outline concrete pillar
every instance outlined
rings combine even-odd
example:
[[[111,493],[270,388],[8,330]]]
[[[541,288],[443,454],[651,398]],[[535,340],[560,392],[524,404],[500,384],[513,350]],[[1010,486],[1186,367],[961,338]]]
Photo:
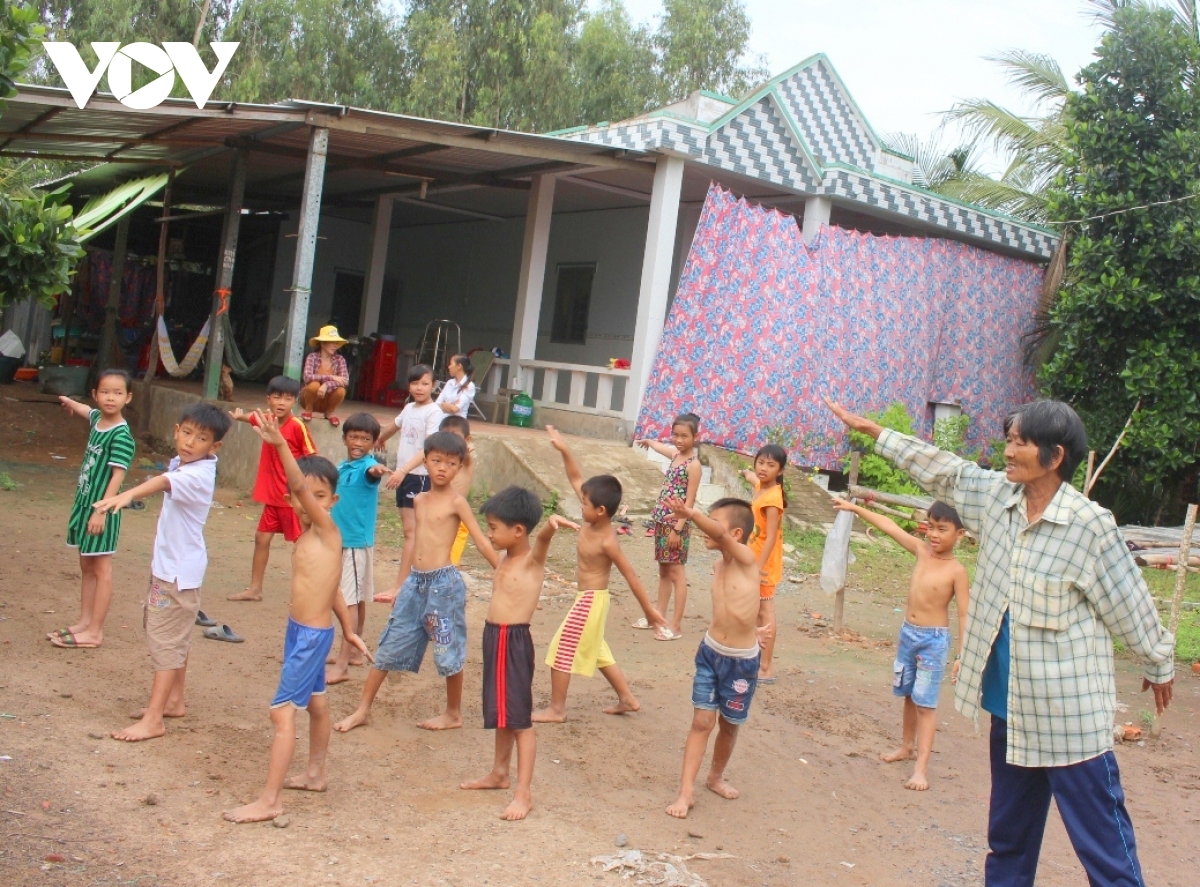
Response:
[[[224,354],[224,338],[220,322],[221,316],[228,312],[242,210],[246,173],[245,151],[238,150],[235,156],[229,201],[223,227],[216,284],[210,316],[210,335],[205,374],[205,398],[210,400],[217,399]]]
[[[664,156],[658,159],[654,179],[639,293],[629,382],[625,392],[624,415],[629,422],[637,421],[649,373],[660,344],[666,315],[679,213],[680,192],[685,164],[682,159]]]
[[[556,179],[549,175],[533,176],[528,203],[513,331],[512,356],[514,363],[510,373],[510,387],[532,384],[532,372],[525,378],[519,367],[520,360],[533,360],[535,356],[545,277],[548,246]]]
[[[291,289],[291,298],[285,354],[285,376],[300,379],[303,365],[312,280],[329,134],[328,128],[314,127],[311,133],[306,163]]]
[[[393,210],[393,199],[391,195],[380,195],[376,200],[373,217],[371,246],[364,285],[362,309],[360,316],[359,336],[366,336],[377,330],[381,305],[381,296],[385,273]]]
[[[804,240],[807,244],[815,237],[821,226],[826,226],[830,224],[832,204],[831,199],[827,197],[811,197],[805,200],[803,217],[802,234]]]

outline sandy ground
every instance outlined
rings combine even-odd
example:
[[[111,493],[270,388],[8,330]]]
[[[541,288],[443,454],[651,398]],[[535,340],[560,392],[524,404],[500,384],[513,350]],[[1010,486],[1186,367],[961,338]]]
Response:
[[[470,652],[466,675],[465,730],[436,734],[418,730],[415,721],[438,712],[444,690],[429,662],[419,676],[393,676],[383,689],[370,726],[332,739],[328,793],[287,795],[288,827],[228,824],[220,811],[253,800],[262,786],[271,732],[266,708],[277,680],[287,613],[288,550],[276,543],[263,604],[225,602],[247,580],[257,508],[234,491],[221,489],[206,532],[211,560],[203,607],[247,638],[242,646],[195,640],[189,674],[188,714],[157,740],[131,746],[106,738],[145,702],[151,676],[139,616],[158,504],[126,515],[104,647],[91,651],[54,650],[43,633],[73,620],[78,606],[78,563],[62,540],[85,430],[49,405],[7,402],[0,425],[0,467],[19,487],[0,493],[0,538],[9,539],[0,599],[0,883],[15,885],[161,884],[354,885],[377,883],[433,885],[626,883],[589,863],[594,855],[615,853],[618,834],[643,851],[729,856],[688,862],[710,885],[788,885],[804,883],[973,885],[982,882],[988,785],[986,744],[952,708],[950,686],[944,687],[930,793],[905,791],[908,764],[884,765],[876,756],[898,740],[900,705],[890,697],[892,637],[900,618],[896,590],[862,589],[848,594],[847,621],[862,637],[835,641],[813,623],[830,605],[812,578],[780,593],[779,683],[759,690],[727,775],[743,796],[730,802],[700,788],[691,818],[678,822],[663,813],[675,795],[690,706],[691,662],[709,611],[706,553],[693,557],[691,600],[684,641],[665,644],[629,627],[639,613],[622,583],[615,584],[608,639],[644,706],[637,716],[617,718],[600,713],[610,696],[603,678],[574,679],[566,725],[539,727],[534,813],[521,824],[497,819],[508,794],[458,791],[459,781],[488,771],[493,736],[481,729],[479,639],[490,581],[477,554],[468,553]],[[1197,757],[1200,680],[1181,679],[1162,740],[1117,749],[1148,884],[1191,886],[1200,857],[1200,768]],[[1056,813],[1051,812],[1038,884],[1075,886],[1084,880]],[[569,605],[573,589],[551,578],[533,628],[540,656]],[[1133,664],[1121,663],[1118,691],[1130,721],[1147,707]],[[392,519],[381,526],[377,566],[383,585],[396,567],[399,537]],[[354,709],[365,674],[361,668],[329,694],[335,719]],[[637,535],[623,542],[644,578],[654,576],[650,541]],[[573,541],[559,536],[552,553],[552,573],[570,578]],[[374,604],[365,635],[373,645],[387,612]],[[549,699],[547,668],[535,681],[535,702]],[[296,772],[303,766],[307,725],[301,715]]]

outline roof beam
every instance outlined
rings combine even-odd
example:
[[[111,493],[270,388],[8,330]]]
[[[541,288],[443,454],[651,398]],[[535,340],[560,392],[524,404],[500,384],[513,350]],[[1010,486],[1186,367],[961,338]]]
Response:
[[[33,129],[45,122],[51,119],[65,109],[60,107],[57,107],[49,109],[30,121],[18,128],[15,133],[7,137],[0,145],[0,150],[7,147],[15,134],[19,133],[23,133]]]
[[[648,203],[651,199],[650,193],[594,181],[576,176],[569,175],[560,177],[561,181],[587,188],[637,199]]]
[[[0,151],[0,156],[30,158],[46,160],[81,162],[139,164],[170,166],[178,167],[182,165],[179,161],[168,159],[126,158],[119,157],[108,160],[103,156],[91,155],[48,153],[32,151]]]
[[[412,197],[395,195],[391,198],[396,201],[417,206],[490,221],[499,222],[507,221],[506,217],[481,212],[437,203]]]

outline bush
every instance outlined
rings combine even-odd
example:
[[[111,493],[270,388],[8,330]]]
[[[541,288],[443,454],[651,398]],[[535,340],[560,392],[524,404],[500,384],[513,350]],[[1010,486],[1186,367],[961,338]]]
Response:
[[[860,485],[882,492],[906,495],[923,495],[921,489],[911,481],[904,472],[892,466],[890,462],[875,453],[875,441],[867,435],[850,431],[851,447],[861,453],[858,481]],[[895,402],[882,412],[867,413],[866,417],[889,429],[908,435],[915,434],[913,420],[903,403]],[[848,472],[851,456],[847,456],[844,463]]]

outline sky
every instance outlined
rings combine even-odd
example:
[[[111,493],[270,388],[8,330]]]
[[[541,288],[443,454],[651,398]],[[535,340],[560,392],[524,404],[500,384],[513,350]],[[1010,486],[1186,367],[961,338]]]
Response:
[[[779,73],[817,52],[826,54],[877,133],[906,132],[925,138],[939,128],[941,113],[963,98],[985,97],[1018,111],[1026,111],[1019,91],[1007,84],[1001,68],[986,57],[1011,48],[1044,53],[1055,58],[1069,77],[1089,63],[1101,32],[1088,13],[1086,0],[744,0],[752,22],[751,53],[764,55],[771,74]],[[661,13],[662,0],[623,0],[634,21],[648,22]],[[947,144],[955,141],[953,132],[946,134]]]

